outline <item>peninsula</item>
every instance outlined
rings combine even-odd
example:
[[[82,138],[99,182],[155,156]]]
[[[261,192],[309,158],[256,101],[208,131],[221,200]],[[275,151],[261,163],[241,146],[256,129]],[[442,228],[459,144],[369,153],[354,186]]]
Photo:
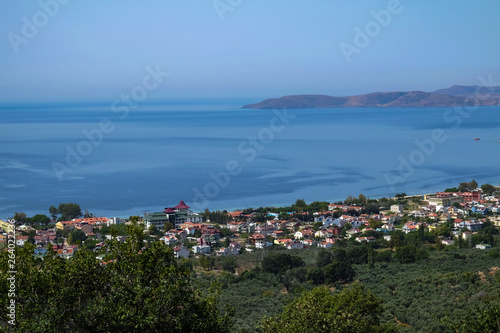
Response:
[[[325,95],[292,95],[275,98],[267,99],[258,103],[244,105],[242,109],[264,109],[285,108],[292,109],[325,108],[385,107],[455,107],[467,105],[488,106],[500,105],[500,86],[493,87],[477,86],[460,86],[456,85],[448,88],[436,90],[432,92],[415,91],[405,92],[377,92],[366,94],[340,97]]]

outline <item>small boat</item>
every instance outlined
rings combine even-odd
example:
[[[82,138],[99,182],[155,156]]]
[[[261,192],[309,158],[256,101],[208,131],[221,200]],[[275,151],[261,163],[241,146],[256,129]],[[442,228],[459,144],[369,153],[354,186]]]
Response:
[[[477,140],[481,140],[478,138],[474,138],[474,140],[479,141]]]

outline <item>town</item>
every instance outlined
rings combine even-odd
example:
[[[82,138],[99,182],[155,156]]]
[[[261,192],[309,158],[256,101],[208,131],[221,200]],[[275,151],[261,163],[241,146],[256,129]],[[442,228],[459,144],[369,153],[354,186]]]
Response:
[[[71,258],[79,248],[85,248],[98,252],[108,240],[113,239],[123,242],[127,239],[126,225],[135,223],[143,227],[147,242],[160,241],[172,247],[176,258],[238,255],[245,252],[259,251],[272,246],[279,246],[287,249],[330,248],[339,242],[378,243],[379,247],[393,247],[400,235],[414,232],[428,235],[425,242],[442,246],[449,246],[486,249],[496,246],[496,238],[500,224],[500,189],[488,184],[479,187],[474,181],[462,184],[460,189],[453,188],[437,193],[413,196],[398,194],[393,198],[370,200],[361,194],[358,198],[349,197],[342,203],[315,202],[309,205],[300,199],[289,207],[250,208],[238,211],[195,212],[183,201],[172,207],[167,207],[162,211],[135,216],[125,220],[115,217],[96,217],[87,212],[83,218],[79,206],[75,204],[64,204],[76,209],[76,217],[64,221],[64,215],[56,219],[58,210],[52,207],[52,219],[42,213],[29,219],[22,213],[16,213],[16,245],[21,247],[28,243],[35,244],[35,256],[43,256],[49,245],[60,257]],[[0,237],[0,244],[5,244],[9,222],[0,220],[0,227],[5,231]]]

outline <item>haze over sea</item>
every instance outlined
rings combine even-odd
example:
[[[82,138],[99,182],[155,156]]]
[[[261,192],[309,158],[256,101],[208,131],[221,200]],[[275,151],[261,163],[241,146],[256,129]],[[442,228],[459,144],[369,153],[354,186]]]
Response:
[[[12,217],[14,212],[26,212],[29,216],[40,213],[48,215],[48,207],[65,202],[74,202],[95,214],[107,216],[126,216],[161,210],[183,200],[196,211],[280,205],[289,205],[299,198],[311,201],[337,201],[360,193],[373,198],[393,196],[397,193],[417,194],[439,191],[474,178],[479,184],[489,183],[495,185],[499,183],[498,167],[500,163],[500,107],[481,107],[471,112],[463,110],[461,114],[447,108],[374,108],[291,110],[242,110],[240,106],[250,101],[179,101],[173,104],[150,104],[140,106],[121,119],[122,114],[111,111],[109,105],[91,104],[3,105],[0,120],[0,218]],[[107,117],[112,129],[101,138],[94,136],[94,145],[82,132],[93,133]],[[428,144],[426,153],[414,141],[429,142],[435,129],[441,129],[444,142]],[[67,162],[69,152],[79,150],[78,157],[72,156]],[[233,176],[221,176],[229,168]],[[404,159],[411,167],[401,167]]]

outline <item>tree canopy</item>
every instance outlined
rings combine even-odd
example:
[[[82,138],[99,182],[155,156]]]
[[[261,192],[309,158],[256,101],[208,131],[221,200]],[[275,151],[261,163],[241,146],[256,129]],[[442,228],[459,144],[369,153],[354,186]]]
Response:
[[[74,257],[68,260],[58,257],[51,251],[41,260],[33,256],[34,246],[28,244],[16,250],[16,325],[12,331],[19,332],[183,332],[228,332],[231,326],[231,309],[221,314],[217,305],[217,288],[211,289],[211,294],[203,295],[190,284],[191,272],[189,268],[178,264],[171,249],[161,242],[154,242],[150,247],[144,248],[142,229],[132,225],[129,232],[131,236],[124,244],[114,240],[107,243],[107,255],[103,264],[96,258],[95,253],[84,250],[77,251]],[[0,257],[0,290],[8,290],[7,257],[9,252],[1,252]],[[7,323],[7,305],[10,300],[6,292],[0,294],[0,326]]]
[[[281,314],[267,319],[263,322],[262,327],[264,333],[298,332],[304,333],[355,332],[395,332],[394,326],[388,325],[381,325],[380,320],[383,310],[382,302],[369,291],[366,291],[362,285],[357,284],[350,288],[346,288],[339,294],[333,294],[326,286],[318,287],[300,297],[285,307]]]

